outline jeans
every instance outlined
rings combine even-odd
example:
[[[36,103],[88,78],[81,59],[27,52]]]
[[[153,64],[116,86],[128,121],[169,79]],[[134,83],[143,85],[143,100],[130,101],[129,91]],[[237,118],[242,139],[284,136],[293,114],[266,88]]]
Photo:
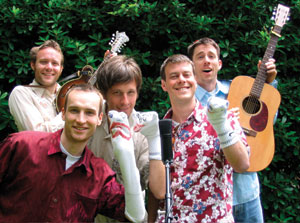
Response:
[[[260,197],[257,197],[257,198],[251,201],[233,206],[233,213],[234,219],[236,223],[262,223],[264,222],[262,208],[260,200]]]

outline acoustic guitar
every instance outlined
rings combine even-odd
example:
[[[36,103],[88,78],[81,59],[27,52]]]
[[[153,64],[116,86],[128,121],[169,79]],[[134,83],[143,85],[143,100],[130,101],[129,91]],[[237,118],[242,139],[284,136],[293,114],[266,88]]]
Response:
[[[62,108],[64,107],[65,101],[65,97],[68,91],[72,86],[81,84],[86,83],[93,85],[95,85],[97,78],[96,76],[97,72],[93,72],[93,68],[91,66],[87,65],[81,70],[69,76],[75,76],[76,78],[71,80],[64,83],[57,93],[55,101],[56,109],[58,113],[61,112]],[[109,43],[111,46],[110,54],[106,56],[100,65],[99,65],[98,69],[101,69],[101,65],[110,57],[109,55],[120,53],[120,51],[125,44],[125,43],[129,41],[129,39],[125,32],[120,32],[116,31],[116,32],[112,37],[111,41]]]
[[[269,59],[273,57],[278,39],[279,39],[281,30],[287,19],[289,12],[289,8],[280,4],[279,4],[275,14],[275,25],[270,35],[270,39],[259,70],[255,79],[247,76],[237,76],[232,82],[229,90],[228,99],[230,108],[239,107],[240,113],[240,123],[246,135],[248,143],[250,147],[250,166],[247,172],[254,172],[262,170],[270,164],[274,156],[275,146],[273,128],[273,123],[275,116],[280,104],[281,98],[280,94],[277,89],[270,85],[265,83],[267,77],[265,64]]]

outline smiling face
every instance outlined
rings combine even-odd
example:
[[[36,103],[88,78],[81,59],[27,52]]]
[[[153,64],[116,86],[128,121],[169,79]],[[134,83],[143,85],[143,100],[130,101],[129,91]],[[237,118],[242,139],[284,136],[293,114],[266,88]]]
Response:
[[[80,90],[74,90],[69,93],[66,108],[62,110],[62,117],[65,122],[65,126],[62,135],[62,142],[68,151],[70,145],[78,144],[82,145],[86,144],[88,140],[93,134],[97,126],[101,124],[102,114],[99,110],[101,106],[99,106],[102,101],[99,95],[95,92],[87,92]]]
[[[217,53],[217,49],[213,46],[209,44],[200,44],[202,45],[198,45],[194,50],[194,53],[192,59],[194,63],[195,67],[195,76],[198,84],[203,87],[209,86],[213,87],[213,89],[205,89],[209,91],[210,91],[214,89],[216,83],[218,71],[220,70],[222,66],[222,62],[219,58]]]
[[[107,92],[105,96],[106,101],[108,106],[108,111],[113,110],[126,113],[128,117],[130,116],[135,105],[138,97],[137,86],[135,80],[131,80],[133,81],[122,83],[114,84]]]
[[[36,60],[35,62],[31,62],[31,67],[34,71],[35,75],[35,80],[40,84],[45,87],[52,93],[54,93],[56,88],[56,82],[60,76],[62,72],[63,68],[62,63],[62,56],[60,52],[51,47],[47,47],[38,51],[36,56]]]
[[[187,62],[179,62],[175,63],[170,63],[166,65],[165,70],[165,80],[162,79],[161,83],[162,89],[168,93],[172,104],[177,103],[182,104],[188,102],[193,102],[194,100],[194,95],[196,88],[196,81],[193,72],[193,68],[191,64]]]

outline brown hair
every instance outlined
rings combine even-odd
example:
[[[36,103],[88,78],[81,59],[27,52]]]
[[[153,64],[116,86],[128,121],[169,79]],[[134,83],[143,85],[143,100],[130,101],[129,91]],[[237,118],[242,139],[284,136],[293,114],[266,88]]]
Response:
[[[217,51],[218,58],[220,58],[220,48],[219,46],[214,40],[207,37],[203,37],[205,38],[202,38],[193,42],[193,43],[188,46],[187,51],[188,56],[192,61],[193,57],[194,51],[197,46],[200,45],[212,45]]]
[[[162,64],[160,68],[160,73],[161,79],[165,81],[166,79],[165,69],[167,65],[171,63],[171,64],[178,63],[186,62],[192,65],[193,73],[194,74],[195,74],[194,63],[186,56],[182,54],[176,54],[171,56],[170,56],[166,59],[165,60]]]
[[[64,108],[66,109],[67,107],[68,97],[71,92],[76,90],[79,91],[90,92],[94,92],[99,95],[100,99],[99,110],[99,115],[102,111],[103,102],[103,98],[101,94],[97,88],[89,84],[80,84],[76,85],[73,85],[67,92],[65,97],[65,101]]]
[[[29,54],[31,63],[35,63],[36,61],[37,53],[41,50],[49,47],[54,49],[60,53],[62,57],[61,62],[62,67],[64,63],[64,56],[61,49],[59,44],[56,41],[52,40],[46,40],[42,45],[38,46],[32,47]]]
[[[142,73],[140,68],[134,59],[124,55],[118,55],[114,56],[101,64],[97,70],[95,75],[97,75],[97,86],[101,93],[105,96],[110,88],[114,85],[120,83],[127,83],[135,79],[137,91],[139,93],[142,83]]]

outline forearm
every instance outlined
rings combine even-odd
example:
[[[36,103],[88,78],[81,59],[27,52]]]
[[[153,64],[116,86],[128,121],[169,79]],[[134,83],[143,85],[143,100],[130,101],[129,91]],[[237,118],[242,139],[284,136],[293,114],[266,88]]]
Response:
[[[116,157],[120,165],[124,188],[125,188],[125,203],[126,205],[125,210],[125,214],[128,219],[133,222],[139,222],[143,220],[145,215],[144,201],[141,189],[139,173],[135,163],[135,159],[133,154],[134,153],[130,154],[125,151],[117,153]]]
[[[149,171],[149,187],[153,194],[157,199],[164,199],[166,190],[165,173],[165,168],[162,161],[160,160],[150,160]]]
[[[135,129],[145,136],[148,145],[149,155],[149,186],[153,193],[155,197],[159,198],[163,198],[165,195],[165,171],[164,166],[161,160],[161,143],[158,123],[159,123],[158,113],[154,112],[135,112],[134,115],[135,125]]]
[[[218,136],[220,144],[220,147],[223,151],[226,158],[236,172],[242,172],[246,171],[249,167],[249,160],[248,153],[247,149],[245,145],[242,141],[243,136],[243,132],[239,124],[236,119],[229,118],[227,114],[228,102],[222,99],[214,97],[210,97],[208,100],[208,104],[207,115],[208,119],[212,125],[216,132]],[[234,117],[233,115],[230,116]]]
[[[127,218],[131,221],[136,222],[140,222],[144,219],[145,215],[145,208],[143,196],[141,189],[140,181],[140,177],[138,169],[136,165],[134,153],[134,146],[130,131],[129,125],[126,114],[122,112],[110,111],[109,113],[111,133],[111,137],[114,154],[119,163],[123,180],[123,184],[125,189],[125,214]],[[124,136],[130,136],[129,138]]]
[[[237,141],[236,143],[227,147],[223,148],[223,151],[226,158],[235,171],[239,173],[244,172],[248,169],[250,164],[249,162],[249,158],[246,147],[245,146],[241,141]]]

